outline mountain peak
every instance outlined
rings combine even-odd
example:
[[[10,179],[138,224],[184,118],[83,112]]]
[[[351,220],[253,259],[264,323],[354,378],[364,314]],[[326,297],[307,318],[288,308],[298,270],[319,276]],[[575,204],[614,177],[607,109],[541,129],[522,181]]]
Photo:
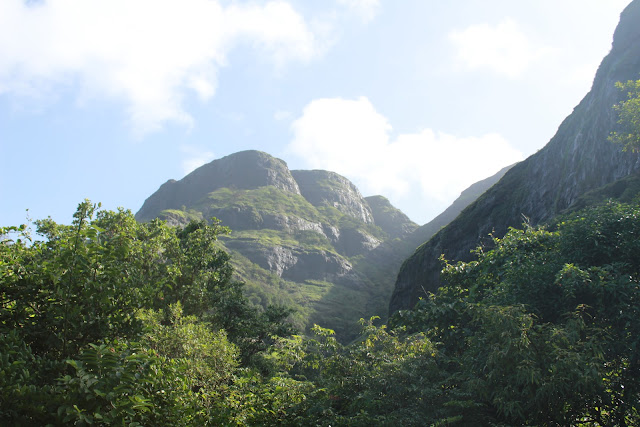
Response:
[[[373,216],[371,210],[358,189],[350,180],[334,172],[323,170],[295,170],[291,172],[297,183],[304,198],[310,202],[313,206],[331,206],[346,214],[367,224],[373,224]]]
[[[136,216],[137,220],[146,221],[156,217],[158,213],[166,209],[179,209],[183,206],[190,206],[211,192],[220,188],[253,189],[266,186],[273,186],[281,190],[299,195],[300,191],[285,162],[266,153],[255,150],[248,150],[235,153],[213,161],[198,168],[178,181],[171,179],[164,184],[152,195],[145,202]]]

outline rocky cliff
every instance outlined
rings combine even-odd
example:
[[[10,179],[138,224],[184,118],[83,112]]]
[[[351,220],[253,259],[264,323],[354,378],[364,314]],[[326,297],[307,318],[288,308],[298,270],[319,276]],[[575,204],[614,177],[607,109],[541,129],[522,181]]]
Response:
[[[634,0],[623,12],[615,33],[611,51],[601,63],[590,91],[559,128],[556,134],[542,150],[510,169],[500,181],[464,210],[462,214],[415,252],[403,265],[399,273],[389,308],[391,312],[412,307],[426,291],[434,291],[440,285],[439,274],[441,267],[438,258],[443,253],[447,259],[467,261],[472,258],[470,251],[491,234],[502,236],[510,226],[520,226],[525,217],[533,224],[543,223],[569,207],[585,193],[614,182],[640,169],[637,155],[621,152],[620,148],[606,139],[616,125],[616,117],[611,105],[621,100],[623,95],[614,86],[616,82],[640,78],[640,0]]]

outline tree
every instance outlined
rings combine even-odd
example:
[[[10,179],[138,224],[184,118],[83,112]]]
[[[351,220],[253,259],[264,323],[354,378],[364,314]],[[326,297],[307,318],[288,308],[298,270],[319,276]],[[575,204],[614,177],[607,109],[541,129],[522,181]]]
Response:
[[[623,151],[640,152],[640,80],[629,80],[625,83],[621,82],[616,82],[616,88],[626,92],[626,100],[614,105],[614,109],[618,114],[618,122],[620,129],[611,133],[609,140],[623,145]]]
[[[421,301],[413,311],[401,312],[390,320],[390,328],[404,327],[407,334],[423,332],[431,342],[438,343],[436,360],[449,374],[442,384],[449,396],[445,408],[456,408],[450,414],[462,414],[462,423],[523,425],[636,425],[640,420],[640,257],[640,243],[637,237],[640,232],[640,204],[627,205],[612,203],[588,209],[560,220],[548,228],[511,229],[502,239],[494,238],[494,250],[477,250],[478,261],[445,265],[443,275],[446,285],[435,294]]]
[[[293,331],[286,320],[290,312],[282,307],[255,307],[244,296],[241,283],[234,281],[228,254],[219,248],[217,237],[229,231],[217,222],[193,222],[182,229],[171,227],[158,220],[139,224],[129,210],[106,211],[86,200],[78,206],[71,226],[56,224],[51,218],[34,222],[41,239],[33,238],[28,226],[0,228],[0,315],[0,425],[41,425],[61,423],[98,423],[202,425],[217,417],[214,413],[229,414],[226,419],[233,419],[233,411],[226,406],[226,392],[237,389],[234,383],[246,368],[260,362],[260,354],[266,353],[274,337],[287,335]]]

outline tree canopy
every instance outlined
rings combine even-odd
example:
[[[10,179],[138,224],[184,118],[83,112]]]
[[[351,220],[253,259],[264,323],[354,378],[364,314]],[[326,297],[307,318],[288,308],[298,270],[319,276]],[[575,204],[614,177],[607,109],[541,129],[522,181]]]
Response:
[[[234,281],[228,255],[216,246],[217,236],[228,231],[217,223],[193,222],[183,229],[173,228],[160,221],[137,223],[130,211],[121,209],[116,212],[99,210],[99,205],[86,201],[79,205],[71,225],[60,225],[49,219],[35,221],[37,238],[27,226],[0,228],[0,326],[0,420],[11,425],[82,424],[173,425],[203,425],[212,421],[214,408],[224,407],[224,395],[241,370],[260,368],[263,354],[275,337],[288,335],[293,331],[285,321],[289,311],[280,307],[254,307],[242,294],[242,284]]]
[[[623,151],[640,152],[640,80],[629,80],[626,82],[620,82],[616,83],[616,87],[621,91],[625,92],[626,99],[614,105],[614,109],[618,115],[618,123],[621,129],[612,132],[609,139],[613,142],[623,144]]]
[[[625,204],[611,202],[567,216],[547,226],[512,229],[502,238],[494,238],[491,246],[476,249],[477,261],[453,264],[443,260],[445,286],[419,302],[415,309],[396,313],[385,326],[376,325],[376,318],[361,322],[362,335],[349,345],[340,344],[332,330],[316,326],[306,335],[295,335],[286,321],[288,310],[282,307],[255,307],[243,295],[242,284],[234,281],[227,254],[217,249],[216,238],[226,230],[217,223],[194,222],[183,228],[172,228],[160,221],[136,223],[129,211],[98,211],[98,207],[88,202],[81,203],[70,226],[59,225],[49,219],[35,222],[41,240],[35,239],[27,226],[0,228],[0,253],[0,423],[8,425],[408,425],[550,425],[619,426],[640,424],[640,202]]]

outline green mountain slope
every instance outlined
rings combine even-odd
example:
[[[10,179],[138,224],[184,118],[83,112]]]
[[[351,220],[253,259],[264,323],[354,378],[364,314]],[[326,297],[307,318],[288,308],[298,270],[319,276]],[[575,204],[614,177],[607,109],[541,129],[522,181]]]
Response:
[[[318,323],[335,330],[341,338],[347,340],[355,336],[358,330],[357,319],[384,312],[387,301],[379,298],[381,284],[373,282],[355,267],[359,259],[388,239],[404,237],[418,226],[398,210],[378,199],[372,208],[352,183],[340,175],[326,171],[290,171],[283,161],[258,151],[245,151],[216,160],[196,170],[179,181],[170,180],[146,200],[136,217],[140,222],[159,217],[174,225],[183,225],[194,219],[217,218],[233,230],[231,234],[220,239],[220,244],[231,253],[237,278],[245,282],[249,298],[256,304],[284,304],[296,309],[295,322],[302,328]],[[388,293],[393,282],[389,280],[385,285]],[[374,218],[381,220],[379,227]]]

